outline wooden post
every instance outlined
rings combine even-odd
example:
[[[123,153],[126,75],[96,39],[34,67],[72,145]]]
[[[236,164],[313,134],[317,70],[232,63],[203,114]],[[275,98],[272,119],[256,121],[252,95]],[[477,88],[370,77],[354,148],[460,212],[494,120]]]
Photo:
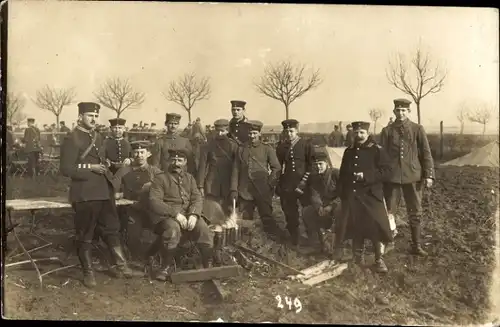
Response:
[[[444,145],[443,128],[443,121],[441,121],[440,124],[440,159],[443,159],[444,153]]]

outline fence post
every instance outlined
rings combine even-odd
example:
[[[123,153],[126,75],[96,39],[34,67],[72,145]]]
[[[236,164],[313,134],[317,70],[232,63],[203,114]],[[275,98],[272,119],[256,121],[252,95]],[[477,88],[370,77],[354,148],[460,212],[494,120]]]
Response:
[[[440,121],[440,159],[443,159],[444,153],[444,146],[443,127],[443,121]]]

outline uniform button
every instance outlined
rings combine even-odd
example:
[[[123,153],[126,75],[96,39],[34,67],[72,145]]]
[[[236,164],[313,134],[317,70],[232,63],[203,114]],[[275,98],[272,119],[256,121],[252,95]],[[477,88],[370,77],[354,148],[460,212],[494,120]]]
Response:
[[[354,192],[356,192],[355,188],[353,191]]]
[[[356,160],[358,157],[359,156],[355,156]]]
[[[359,150],[359,148],[356,148],[356,150]]]
[[[354,166],[358,166],[355,162]]]
[[[403,158],[403,156],[402,156],[399,158]]]
[[[295,169],[292,169],[293,172],[295,172]]]
[[[353,181],[353,183],[356,183],[356,181]]]

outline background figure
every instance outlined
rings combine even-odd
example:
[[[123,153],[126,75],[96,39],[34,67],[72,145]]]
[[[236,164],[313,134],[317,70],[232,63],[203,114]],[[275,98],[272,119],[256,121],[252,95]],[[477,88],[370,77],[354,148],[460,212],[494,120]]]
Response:
[[[40,169],[40,156],[42,152],[42,149],[40,141],[41,135],[40,131],[35,125],[35,119],[29,117],[27,120],[28,127],[25,129],[23,141],[24,145],[25,145],[24,150],[26,152],[28,159],[28,173],[32,178],[36,177],[39,173]]]

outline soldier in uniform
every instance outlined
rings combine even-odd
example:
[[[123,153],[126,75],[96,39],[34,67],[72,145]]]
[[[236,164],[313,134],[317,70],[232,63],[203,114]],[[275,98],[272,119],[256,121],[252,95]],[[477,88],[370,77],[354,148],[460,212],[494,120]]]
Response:
[[[329,146],[332,147],[342,147],[344,143],[343,136],[344,135],[340,132],[339,127],[340,126],[336,125],[335,124],[334,129],[329,136]]]
[[[387,268],[383,260],[384,244],[392,241],[392,234],[384,201],[383,182],[390,174],[391,168],[386,154],[382,147],[376,144],[368,132],[370,123],[364,122],[353,122],[352,126],[355,137],[355,143],[345,151],[341,162],[339,182],[342,205],[342,213],[336,223],[336,238],[340,243],[348,239],[352,239],[354,262],[359,265],[364,265],[364,247],[365,239],[371,240],[375,251],[375,271],[382,273],[387,272]]]
[[[226,213],[229,214],[229,208],[231,208],[230,197],[230,189],[232,168],[236,157],[236,152],[238,148],[238,144],[232,139],[228,137],[228,133],[229,121],[225,119],[220,119],[213,122],[217,132],[217,136],[209,141],[201,150],[200,163],[198,170],[197,182],[199,189],[202,195],[209,199],[214,200],[222,205]]]
[[[287,229],[291,237],[292,245],[298,245],[299,241],[299,232],[300,218],[298,202],[304,209],[309,203],[309,198],[306,187],[309,176],[313,168],[313,148],[312,143],[302,138],[298,135],[299,127],[299,122],[293,118],[282,121],[283,131],[285,137],[284,141],[280,143],[276,149],[277,156],[281,165],[282,169],[277,188],[277,193],[280,197],[281,205],[284,212],[287,224]]]
[[[132,233],[129,231],[128,235],[129,237],[127,241],[133,241],[132,247],[140,240],[140,236],[143,228],[152,229],[152,225],[150,220],[149,197],[149,190],[155,176],[163,173],[160,169],[148,163],[148,159],[151,155],[150,147],[151,143],[147,141],[135,141],[130,143],[133,157],[133,161],[130,166],[125,166],[116,172],[115,177],[121,181],[121,186],[119,191],[116,196],[117,199],[123,198],[135,201],[138,201],[132,205],[127,207],[126,218],[132,217],[131,221],[127,221],[127,223],[132,222]]]
[[[124,255],[119,236],[119,222],[114,195],[114,181],[112,175],[106,167],[104,158],[101,157],[103,142],[102,136],[95,130],[96,120],[99,116],[100,105],[90,102],[83,102],[78,104],[79,114],[79,122],[77,127],[66,136],[61,147],[60,166],[61,173],[65,176],[71,178],[69,200],[75,211],[75,223],[77,250],[84,276],[84,284],[89,287],[94,287],[96,283],[92,267],[92,260],[91,255],[92,243],[95,232],[103,239],[110,251],[114,266],[112,270],[117,276],[133,277],[133,273],[128,266]]]
[[[191,143],[188,138],[180,136],[178,132],[181,116],[181,115],[174,113],[167,113],[165,123],[167,131],[155,142],[152,159],[152,164],[164,171],[168,171],[168,165],[170,164],[169,155],[169,150],[177,150],[182,149],[186,150],[188,158],[187,171],[191,174],[196,175],[196,169],[195,160]]]
[[[248,141],[250,132],[248,129],[249,125],[243,123],[248,121],[245,115],[246,110],[245,109],[246,102],[238,100],[230,100],[231,106],[231,112],[233,116],[229,123],[229,134],[231,138],[238,142],[239,146],[240,145]]]
[[[316,172],[311,175],[309,181],[311,204],[304,209],[303,214],[303,220],[307,232],[310,245],[315,249],[320,248],[323,250],[321,241],[322,235],[322,230],[330,229],[334,220],[334,214],[338,205],[338,201],[339,196],[338,191],[339,170],[335,168],[330,167],[327,153],[323,151],[316,151],[314,154],[314,160],[316,167]]]
[[[24,150],[27,154],[28,160],[28,172],[33,178],[39,174],[40,166],[40,155],[42,151],[40,142],[41,134],[39,129],[35,125],[35,118],[28,118],[27,121],[28,126],[25,130],[24,134],[23,143],[26,145]]]
[[[353,145],[354,141],[354,136],[353,129],[351,125],[352,124],[348,124],[347,126],[346,124],[347,134],[346,132],[345,145],[346,147],[350,147]]]
[[[400,189],[402,191],[408,213],[412,239],[411,254],[426,256],[427,254],[422,248],[420,243],[421,239],[422,191],[422,186],[431,187],[434,179],[434,165],[428,140],[423,126],[409,120],[407,116],[409,114],[411,101],[404,99],[394,99],[394,112],[396,119],[391,125],[384,127],[381,133],[381,145],[387,151],[392,169],[392,173],[389,177],[384,187],[384,191],[388,209],[391,214],[397,210]]]
[[[65,125],[65,121],[61,121],[60,124],[60,133],[69,133],[71,130]]]
[[[126,120],[121,118],[115,118],[109,120],[111,131],[111,136],[107,136],[104,141],[104,156],[108,163],[110,171],[114,174],[123,166],[130,165],[131,161],[131,149],[129,141],[123,137],[125,126]]]
[[[277,185],[279,174],[281,167],[275,152],[273,148],[269,145],[261,142],[261,131],[263,124],[259,121],[246,121],[245,129],[250,130],[249,140],[250,141],[239,147],[233,167],[231,178],[231,199],[239,198],[239,208],[243,215],[243,219],[252,220],[255,208],[256,206],[263,224],[264,230],[272,237],[276,236],[281,237],[281,233],[273,216],[272,200],[275,186]]]
[[[199,191],[194,177],[185,171],[188,157],[188,152],[184,149],[170,150],[168,170],[163,174],[156,175],[151,186],[149,196],[151,212],[151,220],[155,232],[158,236],[158,241],[154,243],[160,243],[162,259],[162,267],[156,278],[162,281],[167,280],[173,270],[178,246],[181,241],[181,237],[188,238],[195,242],[202,258],[202,263],[205,268],[210,267],[213,255],[213,236],[204,218],[201,214],[203,207],[203,199]]]

